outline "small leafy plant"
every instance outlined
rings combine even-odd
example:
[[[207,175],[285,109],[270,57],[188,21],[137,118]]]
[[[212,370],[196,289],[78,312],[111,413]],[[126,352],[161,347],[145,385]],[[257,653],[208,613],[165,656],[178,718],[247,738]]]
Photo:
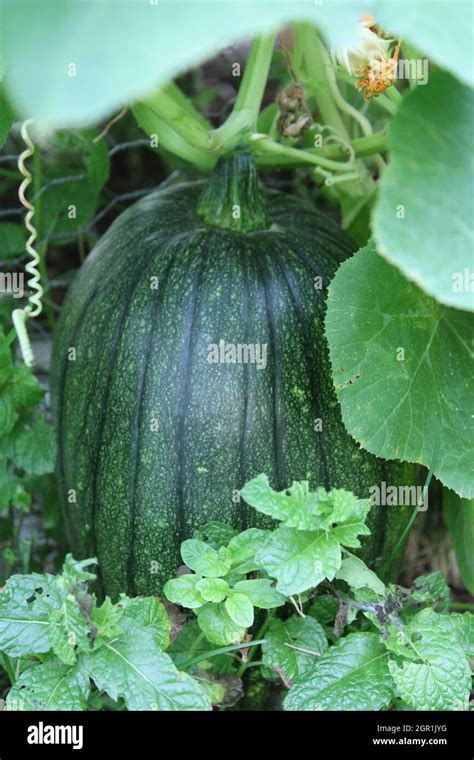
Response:
[[[100,605],[87,586],[96,576],[88,569],[96,560],[77,562],[68,554],[61,575],[12,575],[0,595],[0,647],[3,665],[11,683],[5,709],[84,709],[209,710],[214,705],[225,709],[240,703],[247,709],[264,709],[276,701],[286,710],[468,710],[471,681],[470,658],[474,656],[474,615],[451,613],[449,587],[439,571],[416,579],[411,590],[385,583],[354,554],[360,546],[359,537],[369,534],[366,521],[371,502],[339,489],[310,491],[307,482],[294,483],[287,491],[275,492],[262,474],[245,485],[242,495],[252,507],[280,522],[274,530],[249,529],[239,534],[224,523],[208,523],[182,545],[183,568],[165,586],[166,603],[154,597],[131,598],[122,595],[114,605],[108,597]]]
[[[6,710],[85,710],[89,698],[98,697],[91,694],[91,678],[99,692],[130,710],[205,710],[211,707],[210,698],[205,688],[193,677],[177,670],[168,654],[163,651],[170,643],[171,623],[165,608],[156,598],[131,599],[123,596],[115,606],[108,598],[99,606],[95,596],[87,590],[87,583],[96,577],[88,569],[96,560],[76,561],[68,554],[61,574],[57,576],[35,574],[10,577],[0,598],[0,644],[4,666],[12,685],[6,701]]]
[[[0,536],[5,542],[0,562],[0,579],[18,564],[24,572],[29,570],[31,541],[22,535],[22,527],[25,515],[29,513],[32,502],[32,495],[46,489],[45,477],[53,472],[56,449],[54,430],[47,422],[40,406],[45,394],[37,379],[27,367],[14,365],[10,338],[0,329]]]

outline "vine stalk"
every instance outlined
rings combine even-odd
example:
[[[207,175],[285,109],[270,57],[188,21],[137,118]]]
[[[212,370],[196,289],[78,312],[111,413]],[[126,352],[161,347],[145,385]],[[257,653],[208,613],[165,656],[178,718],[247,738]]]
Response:
[[[342,97],[337,89],[335,73],[327,52],[315,28],[306,22],[295,25],[297,46],[301,48],[302,60],[307,82],[316,100],[325,124],[333,128],[338,137],[345,141],[350,143],[350,137],[340,112]],[[353,168],[358,170],[358,182],[349,185],[344,189],[347,195],[359,197],[362,195],[367,197],[371,196],[375,188],[375,184],[369,172],[362,161],[358,160]],[[344,112],[353,108],[344,102]],[[349,114],[354,117],[354,112]],[[362,117],[357,111],[358,117]]]
[[[223,152],[234,147],[244,138],[249,136],[256,131],[257,121],[267,81],[272,58],[276,35],[272,33],[264,36],[255,38],[251,46],[249,54],[235,104],[230,115],[223,125],[210,133],[211,149]]]

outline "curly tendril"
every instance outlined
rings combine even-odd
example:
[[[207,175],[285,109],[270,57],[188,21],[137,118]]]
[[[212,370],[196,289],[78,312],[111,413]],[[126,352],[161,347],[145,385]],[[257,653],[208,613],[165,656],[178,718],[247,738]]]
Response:
[[[30,317],[36,317],[42,312],[42,301],[43,289],[41,285],[38,267],[41,258],[33,245],[37,237],[37,232],[32,221],[35,211],[34,205],[27,199],[25,193],[32,181],[32,174],[25,165],[25,161],[33,155],[35,148],[28,132],[28,128],[33,120],[29,119],[22,123],[21,136],[27,147],[18,158],[18,169],[24,178],[19,188],[18,195],[21,203],[27,210],[24,221],[26,228],[30,234],[26,242],[25,248],[30,257],[30,261],[26,264],[25,269],[31,276],[28,280],[30,292],[27,306],[23,309],[15,309],[12,314],[12,318],[25,364],[29,367],[34,366],[34,356],[26,328],[26,319]]]

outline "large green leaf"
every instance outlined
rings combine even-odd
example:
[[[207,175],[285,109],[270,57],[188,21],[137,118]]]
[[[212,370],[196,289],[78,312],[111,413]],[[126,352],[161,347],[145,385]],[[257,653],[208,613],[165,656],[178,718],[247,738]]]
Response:
[[[194,678],[177,670],[169,656],[161,650],[155,640],[152,628],[140,626],[131,621],[124,628],[124,634],[117,639],[103,644],[99,649],[88,655],[87,661],[91,676],[99,689],[104,690],[115,700],[122,696],[129,710],[152,710],[165,711],[188,710],[209,710],[211,706],[205,690]]]
[[[252,626],[254,621],[254,613],[253,606],[250,600],[244,593],[232,592],[225,601],[224,604],[226,611],[230,618],[236,625],[248,628]]]
[[[263,663],[270,668],[281,673],[283,678],[292,680],[309,670],[328,647],[328,643],[322,627],[315,618],[309,617],[302,618],[295,615],[284,621],[277,619],[273,621],[265,634],[266,643],[262,645]]]
[[[50,622],[49,611],[45,609],[29,609],[25,606],[20,608],[14,603],[8,603],[8,601],[0,601],[0,644],[2,651],[13,656],[21,656],[34,653],[44,653],[49,651],[51,647],[50,638],[50,630],[53,624]]]
[[[389,661],[389,669],[403,700],[417,710],[456,710],[467,709],[471,682],[471,674],[468,660],[452,632],[444,629],[439,625],[417,628],[417,638],[413,646],[418,661],[411,659],[401,662]]]
[[[31,474],[42,475],[53,471],[56,453],[56,445],[55,432],[42,415],[38,414],[30,427],[22,427],[14,436],[12,458],[16,466]]]
[[[81,711],[86,709],[86,703],[90,688],[89,679],[79,664],[68,666],[55,659],[32,666],[21,674],[8,694],[6,702],[6,710],[13,711],[47,711],[56,710]]]
[[[3,38],[2,42],[7,71],[7,88],[21,114],[48,120],[54,126],[82,126],[105,116],[125,103],[135,100],[179,73],[198,64],[224,46],[246,37],[274,28],[291,20],[310,20],[320,27],[332,47],[340,49],[354,39],[355,24],[370,11],[386,29],[408,40],[464,81],[472,82],[472,67],[467,65],[472,44],[469,34],[470,3],[444,0],[399,2],[383,0],[362,1],[326,0],[320,4],[310,0],[242,0],[230,3],[212,0],[190,3],[185,0],[160,0],[138,3],[133,0],[120,0],[111,11],[109,5],[91,0],[46,0],[40,4],[32,0],[4,0]],[[68,76],[68,65],[76,65],[76,77]],[[100,50],[100,60],[90,53]]]
[[[355,633],[349,635],[327,650],[323,656],[315,661],[314,666],[297,679],[286,697],[284,705],[285,710],[311,711],[316,710],[382,710],[388,707],[393,697],[393,684],[387,665],[388,656],[379,636],[374,633]]]
[[[409,278],[442,303],[464,309],[474,310],[472,262],[473,216],[473,152],[474,94],[445,71],[431,72],[427,86],[420,86],[406,96],[390,127],[389,142],[391,149],[391,162],[382,177],[378,202],[374,214],[373,229],[378,251],[398,267]]]
[[[83,126],[105,116],[125,103],[137,99],[186,69],[198,64],[224,46],[251,35],[274,28],[292,19],[306,19],[316,21],[337,48],[347,43],[357,20],[366,8],[360,0],[349,3],[334,1],[316,4],[311,0],[242,0],[235,2],[168,0],[138,2],[126,0],[111,5],[95,0],[45,0],[39,3],[34,0],[5,0],[2,28],[7,75],[6,85],[14,103],[22,115],[32,115],[55,126]],[[70,63],[75,65],[75,76],[70,75]]]
[[[52,629],[60,627],[58,621],[52,621],[52,612],[61,605],[62,599],[53,576],[33,573],[25,576],[15,575],[9,578],[4,589],[0,593],[0,650],[12,656],[21,657],[26,655],[47,653],[51,648],[50,638]]]
[[[269,531],[255,528],[250,528],[233,537],[229,543],[228,548],[231,553],[232,566],[237,572],[246,573],[251,572],[255,567],[255,556],[256,552],[269,534]]]
[[[315,513],[319,500],[318,492],[310,492],[308,481],[294,482],[290,487],[279,492],[272,489],[269,483],[268,476],[262,473],[247,483],[241,490],[241,497],[250,505],[262,513],[270,516],[274,519],[282,521],[288,527],[293,527],[302,530],[311,530],[321,527],[321,518]]]
[[[468,611],[462,614],[458,613],[453,613],[439,616],[440,623],[456,639],[468,658],[474,658],[474,615]]]
[[[226,575],[230,569],[232,562],[231,555],[229,551],[226,547],[222,547],[217,551],[207,544],[197,539],[188,539],[181,544],[181,555],[185,564],[198,574],[208,577],[218,577]]]
[[[474,500],[462,499],[446,488],[443,494],[443,503],[444,517],[449,529],[450,535],[463,581],[470,593],[474,595]]]
[[[13,393],[17,404],[23,407],[36,407],[45,395],[45,391],[40,385],[37,379],[30,369],[23,364],[15,366],[13,377]]]
[[[353,589],[367,588],[382,596],[385,594],[386,590],[385,584],[381,581],[373,571],[369,569],[361,559],[355,556],[350,556],[342,560],[341,566],[336,575],[336,579],[345,581]]]
[[[277,590],[287,596],[301,593],[316,586],[324,579],[332,580],[341,564],[341,547],[337,540],[321,531],[304,531],[284,527],[280,527],[271,533],[257,554],[257,560],[264,569],[272,576],[277,579]]]
[[[237,644],[242,641],[246,633],[246,629],[245,625],[238,624],[232,619],[225,608],[224,604],[206,604],[198,609],[197,614],[199,626],[206,637],[210,642],[220,647],[230,644]]]
[[[53,652],[63,664],[71,666],[75,663],[77,654],[76,647],[86,651],[90,643],[89,637],[90,629],[85,616],[74,594],[67,594],[60,609],[53,610],[50,615],[50,621],[49,638]]]
[[[217,603],[222,602],[226,597],[230,588],[227,582],[221,578],[198,578],[196,586],[196,590],[202,597],[205,601]]]
[[[378,23],[392,33],[400,36],[403,40],[411,42],[434,61],[450,71],[467,84],[474,84],[474,68],[466,62],[470,60],[472,48],[472,4],[467,0],[433,0],[376,0],[368,4]]]
[[[351,434],[364,448],[381,457],[416,462],[433,467],[434,474],[446,485],[468,499],[474,492],[472,452],[474,446],[472,426],[469,414],[471,399],[473,316],[469,313],[442,306],[424,293],[376,253],[371,243],[340,267],[329,289],[326,331],[329,342],[334,381],[345,425]]]
[[[286,601],[285,597],[281,594],[273,587],[273,583],[271,579],[263,578],[247,579],[239,581],[234,585],[234,590],[243,592],[250,600],[255,607],[266,609],[274,608],[283,605]]]
[[[427,628],[430,630],[434,627],[439,626],[450,634],[451,640],[461,647],[467,658],[472,659],[474,656],[474,615],[470,612],[460,613],[438,614],[433,608],[427,607],[416,614],[408,626],[408,630],[413,627],[418,633],[420,629]],[[398,646],[397,651],[406,656],[407,640],[403,641],[403,636],[401,636],[404,647]],[[400,642],[400,628],[397,627],[397,637]],[[415,660],[417,655],[413,649]]]
[[[196,587],[200,580],[200,576],[192,574],[185,574],[179,577],[169,580],[164,587],[164,592],[167,599],[173,603],[192,609],[196,609],[204,605],[206,601],[205,597],[200,594]]]

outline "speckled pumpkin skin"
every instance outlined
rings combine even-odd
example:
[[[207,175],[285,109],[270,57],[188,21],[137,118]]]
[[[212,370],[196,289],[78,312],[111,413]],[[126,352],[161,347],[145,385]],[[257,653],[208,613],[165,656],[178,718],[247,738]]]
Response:
[[[118,217],[85,262],[69,291],[58,330],[54,353],[53,390],[59,441],[59,471],[67,521],[76,557],[98,556],[102,589],[115,598],[121,591],[133,594],[158,594],[180,564],[179,545],[199,526],[211,520],[225,521],[240,529],[269,526],[269,521],[236,498],[236,492],[248,479],[264,471],[279,490],[295,480],[309,479],[311,486],[343,487],[367,498],[369,486],[381,483],[414,483],[412,467],[385,463],[362,451],[344,429],[333,387],[323,324],[326,287],[342,261],[354,252],[352,243],[334,222],[297,199],[281,193],[265,193],[264,202],[270,228],[242,234],[207,226],[194,212],[203,183],[187,183],[149,194]],[[374,506],[370,518],[371,536],[363,540],[363,556],[374,568],[381,564],[406,523],[407,509]],[[218,342],[267,345],[267,365],[209,362],[209,346]]]

